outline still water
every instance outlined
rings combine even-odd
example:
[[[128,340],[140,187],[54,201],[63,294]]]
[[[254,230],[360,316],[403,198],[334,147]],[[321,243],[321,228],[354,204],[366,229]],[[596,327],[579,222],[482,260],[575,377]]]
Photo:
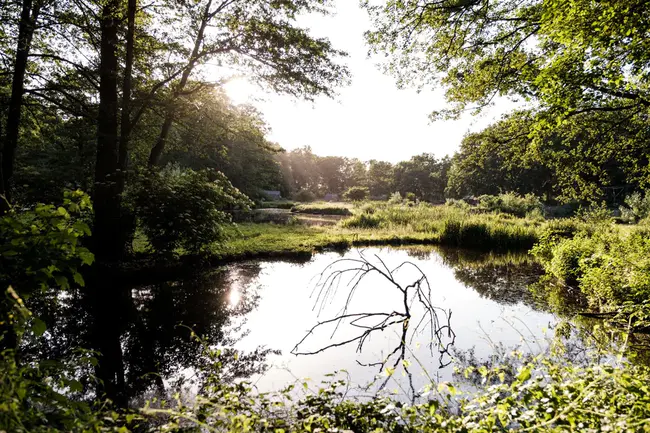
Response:
[[[528,286],[539,278],[540,270],[529,258],[518,256],[503,257],[468,253],[459,250],[353,249],[342,254],[324,253],[303,264],[263,262],[234,265],[227,270],[229,284],[228,301],[234,307],[246,297],[256,297],[255,307],[238,319],[237,325],[249,331],[234,347],[248,352],[260,346],[280,351],[268,356],[269,370],[252,378],[260,392],[277,390],[292,382],[307,380],[315,386],[330,373],[343,370],[351,382],[362,390],[375,392],[379,390],[408,394],[421,389],[428,383],[452,379],[455,351],[473,350],[477,358],[490,357],[498,347],[530,353],[545,351],[558,319],[533,301]],[[420,292],[414,287],[408,287],[405,306],[403,289],[421,279]],[[409,320],[403,320],[406,307],[409,311]],[[251,278],[251,267],[256,268],[256,276]],[[404,264],[391,276],[388,272]],[[404,348],[399,344],[406,335]],[[372,330],[377,324],[387,326]]]
[[[540,279],[540,267],[525,255],[500,256],[453,249],[354,249],[341,253],[322,253],[302,262],[248,261],[218,269],[195,271],[183,278],[120,289],[124,299],[105,310],[108,321],[103,324],[91,314],[83,289],[75,292],[53,308],[51,303],[30,300],[33,311],[49,325],[45,336],[36,347],[25,348],[38,359],[55,358],[75,353],[76,348],[112,348],[112,357],[104,357],[104,365],[110,365],[125,395],[135,404],[144,397],[189,387],[197,390],[213,362],[204,348],[222,348],[223,378],[249,378],[260,391],[275,391],[298,381],[314,389],[335,370],[351,383],[350,394],[373,395],[378,392],[393,393],[413,399],[428,383],[452,380],[457,361],[470,351],[480,360],[517,350],[534,355],[546,351],[560,320],[546,304],[535,299],[528,287]],[[111,330],[98,341],[91,329]],[[86,382],[92,383],[90,371]],[[561,301],[563,308],[571,302]]]

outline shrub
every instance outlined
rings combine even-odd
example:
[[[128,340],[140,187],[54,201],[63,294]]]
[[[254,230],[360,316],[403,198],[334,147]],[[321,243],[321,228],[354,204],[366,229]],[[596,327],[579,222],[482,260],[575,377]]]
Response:
[[[577,213],[576,217],[580,220],[588,224],[593,225],[611,224],[613,221],[612,213],[607,207],[606,203],[602,202],[601,204],[592,204],[586,208],[580,208]]]
[[[417,198],[415,194],[416,193],[411,192],[407,192],[409,193],[406,193],[405,200],[409,202],[416,202]]]
[[[290,209],[294,207],[295,203],[291,201],[265,201],[257,203],[255,207],[258,209]]]
[[[136,213],[138,221],[150,244],[156,252],[169,254],[179,247],[196,254],[212,243],[225,238],[224,226],[232,224],[231,211],[237,209],[249,210],[252,203],[246,196],[233,186],[221,172],[204,170],[206,171],[183,170],[177,167],[167,167],[157,172],[151,172],[140,181],[135,189]]]
[[[520,217],[524,217],[528,213],[533,211],[536,209],[543,213],[543,205],[538,197],[532,194],[528,194],[524,196],[519,196],[518,194],[510,192],[511,193],[500,194],[495,196],[491,195],[483,195],[479,197],[479,207],[484,210],[492,212],[496,211],[509,214]]]
[[[359,201],[366,200],[369,196],[369,189],[366,187],[355,186],[357,187],[352,187],[347,190],[343,195],[344,199],[350,201]]]
[[[398,192],[394,192],[390,197],[388,200],[388,203],[391,204],[402,204],[403,200],[401,194]]]
[[[52,286],[57,286],[63,289],[69,288],[73,281],[80,285],[84,282],[79,270],[82,265],[91,265],[95,256],[80,242],[83,238],[90,235],[89,221],[92,214],[90,198],[80,191],[66,192],[63,204],[59,206],[48,204],[38,204],[32,208],[19,210],[12,210],[0,218],[0,278],[1,290],[4,298],[4,291],[10,284],[22,295],[35,288],[45,289]]]
[[[566,283],[576,284],[592,306],[596,308],[614,308],[618,309],[627,304],[639,305],[647,300],[650,295],[650,239],[645,229],[639,229],[628,232],[621,232],[611,225],[590,230],[586,226],[569,237],[547,229],[531,252],[539,259],[548,274]]]
[[[448,206],[466,210],[470,209],[471,205],[465,201],[461,199],[447,199],[445,204]]]
[[[620,206],[621,218],[624,221],[630,223],[635,223],[650,217],[650,192],[646,192],[643,197],[639,192],[635,192],[624,199],[625,206]]]
[[[380,208],[386,207],[382,204],[372,203],[367,203],[360,207],[361,214],[362,213],[368,214],[372,214],[376,213]]]
[[[300,190],[294,194],[293,198],[295,201],[302,202],[310,202],[315,201],[316,197],[314,193],[310,191],[305,189]]]

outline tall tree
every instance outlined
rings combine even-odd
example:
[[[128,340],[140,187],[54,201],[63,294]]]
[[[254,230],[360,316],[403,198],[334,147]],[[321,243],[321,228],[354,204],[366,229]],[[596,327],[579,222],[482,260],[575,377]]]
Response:
[[[12,79],[11,94],[8,109],[5,140],[2,146],[2,182],[0,182],[0,195],[5,195],[5,200],[10,201],[16,150],[18,143],[24,92],[24,88],[28,59],[37,22],[44,0],[23,0],[19,19]],[[4,204],[0,209],[4,208]]]
[[[394,168],[392,164],[388,162],[375,160],[370,160],[368,164],[367,177],[367,185],[370,191],[370,196],[387,196],[393,192],[395,192],[394,185]]]
[[[451,197],[476,196],[486,194],[492,195],[507,192],[516,192],[520,194],[531,193],[551,199],[557,196],[556,180],[551,169],[541,161],[529,135],[534,121],[534,115],[528,111],[514,113],[479,132],[470,134],[464,137],[459,150],[454,156],[448,179],[446,194]]]
[[[432,154],[426,153],[412,157],[410,160],[400,162],[394,166],[394,185],[397,191],[404,195],[410,193],[414,193],[417,198],[431,202],[440,202],[444,201],[444,191],[447,184],[447,174],[450,163],[450,159],[446,158],[439,160]]]
[[[624,116],[650,116],[650,59],[649,53],[650,8],[645,0],[568,0],[467,0],[389,0],[380,5],[364,2],[373,19],[373,30],[366,35],[373,51],[387,54],[386,70],[396,76],[399,85],[414,85],[419,87],[444,86],[450,106],[434,113],[434,117],[455,117],[468,110],[479,110],[494,103],[495,98],[507,96],[530,102],[546,115],[536,117],[530,134],[537,145],[558,125],[589,113],[620,113]],[[601,142],[595,145],[611,148],[617,144]],[[643,133],[638,129],[629,131],[631,135]],[[641,123],[635,123],[629,127],[639,127]],[[645,164],[642,158],[636,165]]]
[[[203,86],[219,84],[228,79],[229,75],[222,72],[229,68],[249,77],[251,81],[264,85],[278,92],[309,99],[320,94],[333,96],[333,87],[347,81],[347,69],[336,62],[337,58],[345,56],[343,52],[334,49],[328,40],[311,37],[307,31],[297,26],[296,19],[297,14],[312,12],[327,13],[323,0],[294,0],[279,2],[270,2],[263,0],[205,0],[198,3],[186,3],[187,15],[199,17],[190,23],[191,51],[186,57],[180,80],[172,85],[172,91],[164,109],[165,114],[160,133],[150,153],[149,165],[154,166],[159,163],[167,141],[179,99]],[[193,74],[206,72],[201,66],[217,57],[221,70],[212,71],[216,79],[193,80],[194,86],[187,88]],[[210,26],[211,32],[205,31]]]
[[[95,217],[93,238],[95,245],[95,253],[99,262],[116,260],[120,258],[123,247],[120,243],[121,236],[119,223],[121,215],[120,183],[118,178],[119,142],[118,69],[118,36],[119,14],[121,4],[120,0],[107,0],[102,8],[99,25],[101,33],[99,74],[100,80],[97,132],[97,154],[95,168],[95,180],[94,203]]]

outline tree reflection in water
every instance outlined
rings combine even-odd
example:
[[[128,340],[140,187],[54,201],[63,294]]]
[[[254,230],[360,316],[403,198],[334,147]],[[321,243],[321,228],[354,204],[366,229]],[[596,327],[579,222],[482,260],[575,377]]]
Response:
[[[43,319],[48,325],[46,338],[38,340],[39,344],[23,348],[25,356],[32,359],[60,359],[68,357],[81,347],[113,353],[99,357],[102,370],[95,372],[100,379],[111,384],[98,387],[98,392],[104,392],[121,406],[148,392],[166,393],[170,387],[192,384],[201,387],[201,373],[210,362],[204,355],[204,345],[224,348],[222,377],[232,379],[251,376],[266,369],[265,359],[272,350],[260,347],[249,353],[237,353],[229,348],[245,334],[243,317],[257,306],[258,298],[257,289],[252,283],[261,270],[259,263],[250,263],[224,269],[200,273],[188,278],[136,287],[112,288],[113,298],[110,302],[104,297],[95,299],[88,295],[95,287],[78,288],[63,295],[48,293],[28,301],[35,315]],[[88,371],[79,380],[85,384],[92,384],[92,372]],[[97,300],[104,300],[104,305],[97,305]]]
[[[543,274],[543,269],[530,255],[523,253],[487,253],[455,248],[433,246],[432,247],[406,248],[408,255],[421,259],[426,259],[434,256],[439,257],[445,265],[453,269],[456,279],[471,288],[484,297],[506,305],[521,303],[539,310],[536,300],[529,289],[529,286],[537,282]]]

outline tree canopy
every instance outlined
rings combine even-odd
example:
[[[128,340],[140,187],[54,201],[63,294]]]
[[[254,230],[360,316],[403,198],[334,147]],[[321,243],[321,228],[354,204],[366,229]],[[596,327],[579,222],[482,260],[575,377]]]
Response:
[[[387,54],[385,70],[395,76],[399,86],[444,87],[449,105],[432,113],[433,119],[454,118],[469,110],[475,114],[504,96],[525,103],[534,109],[528,136],[550,162],[564,167],[563,177],[574,176],[562,186],[574,191],[567,194],[584,198],[598,197],[598,188],[586,187],[594,177],[611,178],[608,172],[611,165],[603,162],[614,152],[623,176],[621,186],[636,183],[646,185],[649,179],[645,136],[650,98],[648,91],[648,32],[650,24],[650,10],[645,1],[520,0],[389,0],[380,4],[364,3],[373,20],[373,29],[365,34],[373,52]],[[562,143],[551,153],[550,137],[562,137]],[[590,162],[584,166],[579,156],[586,153]],[[610,133],[624,126],[622,135]],[[590,137],[578,138],[578,134],[594,134]],[[586,184],[574,188],[571,183]]]

